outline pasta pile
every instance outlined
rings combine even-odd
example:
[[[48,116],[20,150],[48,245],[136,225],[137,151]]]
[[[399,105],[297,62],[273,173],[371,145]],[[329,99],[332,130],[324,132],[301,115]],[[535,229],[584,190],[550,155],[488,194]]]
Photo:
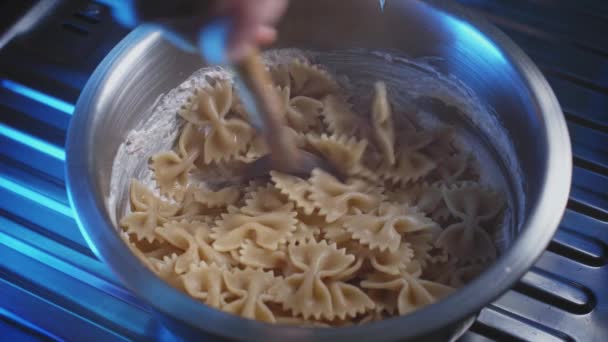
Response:
[[[358,112],[351,106],[349,97],[329,75],[318,66],[297,60],[288,64],[272,65],[270,69],[275,84],[269,90],[278,92],[281,97],[286,126],[300,148],[321,155],[348,177],[342,181],[320,170],[314,170],[308,180],[274,171],[268,177],[245,184],[229,184],[215,180],[235,178],[245,165],[268,153],[264,142],[248,122],[248,116],[228,80],[216,80],[214,85],[197,91],[178,114],[185,121],[174,150],[153,155],[150,163],[160,195],[134,179],[130,189],[130,212],[121,220],[122,236],[135,255],[161,278],[206,305],[248,318],[267,322],[312,326],[339,326],[368,322],[408,313],[441,299],[479,274],[498,255],[490,234],[500,227],[504,200],[496,190],[480,184],[474,158],[457,147],[449,126],[424,131],[415,122],[415,117],[405,113],[394,114],[385,85],[379,81],[374,87],[371,108]]]

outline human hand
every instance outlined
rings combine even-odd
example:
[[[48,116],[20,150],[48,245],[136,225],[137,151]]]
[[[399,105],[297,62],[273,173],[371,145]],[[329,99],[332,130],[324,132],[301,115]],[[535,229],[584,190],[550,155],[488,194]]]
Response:
[[[163,29],[166,38],[177,46],[188,51],[196,52],[195,40],[199,30],[216,18],[228,18],[231,24],[227,46],[227,56],[232,60],[237,60],[247,55],[252,48],[273,43],[277,35],[274,25],[286,10],[288,0],[129,0],[119,1],[99,0],[113,6],[115,19],[126,27],[133,27],[141,23],[149,23],[156,24]]]
[[[226,14],[233,19],[234,26],[230,34],[229,49],[228,55],[230,59],[237,60],[247,55],[256,46],[271,44],[276,40],[277,33],[274,25],[286,10],[288,0],[220,0],[220,15]]]

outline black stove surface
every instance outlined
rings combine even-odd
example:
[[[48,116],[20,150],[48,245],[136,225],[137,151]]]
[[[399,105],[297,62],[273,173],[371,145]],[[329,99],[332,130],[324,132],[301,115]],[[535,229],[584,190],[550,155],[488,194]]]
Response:
[[[123,288],[111,273],[90,251],[79,231],[67,199],[63,169],[65,157],[63,146],[74,103],[93,69],[126,32],[113,23],[105,0],[99,3],[84,1],[64,2],[54,9],[54,14],[34,27],[33,31],[12,40],[0,50],[0,340],[13,341],[60,340],[137,340],[157,338],[158,324],[149,309]],[[528,341],[608,341],[608,2],[600,0],[561,1],[557,0],[457,0],[474,11],[480,13],[502,29],[524,49],[546,75],[560,101],[567,119],[573,145],[574,167],[572,190],[568,207],[557,234],[538,262],[513,289],[482,310],[475,324],[461,341],[523,340]],[[26,13],[28,7],[43,2],[25,1],[16,7],[13,1],[0,1],[0,30],[5,31]]]

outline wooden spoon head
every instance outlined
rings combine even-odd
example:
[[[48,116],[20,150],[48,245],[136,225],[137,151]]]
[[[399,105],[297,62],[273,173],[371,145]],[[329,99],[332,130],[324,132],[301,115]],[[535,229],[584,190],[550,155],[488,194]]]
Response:
[[[267,176],[271,170],[274,170],[300,177],[305,179],[309,178],[312,171],[317,168],[329,173],[342,181],[344,176],[330,163],[316,155],[306,151],[298,149],[297,152],[297,163],[290,165],[286,165],[275,162],[270,154],[260,158],[248,166],[244,173],[244,177],[248,180]]]

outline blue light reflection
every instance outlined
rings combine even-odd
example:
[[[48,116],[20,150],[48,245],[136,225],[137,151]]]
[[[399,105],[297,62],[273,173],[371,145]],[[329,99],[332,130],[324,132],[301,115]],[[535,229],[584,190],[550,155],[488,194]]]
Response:
[[[28,199],[32,201],[40,204],[52,210],[71,218],[73,214],[73,212],[71,208],[63,204],[41,194],[3,177],[0,176],[0,188],[3,188],[20,196]]]
[[[1,86],[13,92],[29,98],[37,102],[44,104],[67,114],[71,115],[74,111],[74,105],[44,93],[13,81],[6,79],[1,79]]]
[[[506,64],[507,60],[502,51],[487,37],[474,26],[471,24],[465,21],[447,14],[444,14],[445,23],[449,26],[451,31],[455,33],[455,47],[461,50],[468,52],[464,55],[475,56],[484,59],[491,63]]]
[[[0,135],[4,136],[10,139],[21,143],[41,152],[59,160],[65,161],[65,152],[63,149],[37,138],[0,123]]]
[[[9,320],[28,328],[39,333],[48,337],[50,337],[59,341],[61,339],[50,332],[37,326],[26,320],[1,307],[0,308],[0,316],[5,317]],[[38,340],[33,338],[32,340]]]

